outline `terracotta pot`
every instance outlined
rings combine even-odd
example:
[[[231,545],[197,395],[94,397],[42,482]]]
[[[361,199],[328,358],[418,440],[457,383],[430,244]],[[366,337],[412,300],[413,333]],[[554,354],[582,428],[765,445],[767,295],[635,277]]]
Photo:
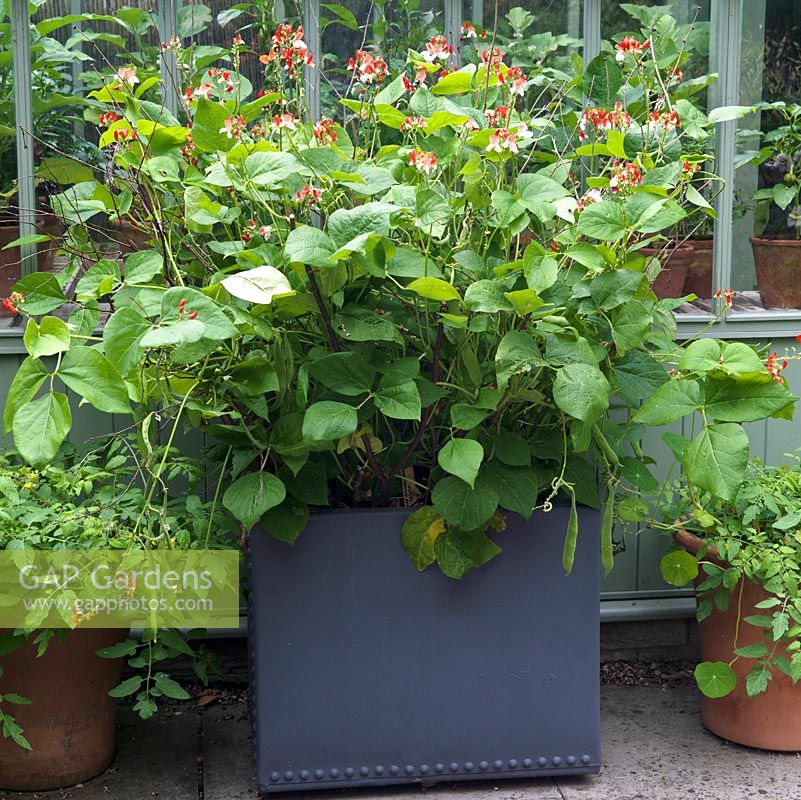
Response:
[[[93,778],[107,769],[113,759],[115,738],[115,700],[106,693],[120,682],[123,659],[105,659],[96,655],[96,650],[121,642],[128,635],[124,630],[79,629],[69,633],[64,641],[51,640],[44,655],[36,659],[36,649],[31,642],[0,658],[4,672],[0,680],[0,693],[13,692],[33,701],[28,705],[11,705],[12,712],[32,747],[32,751],[25,751],[8,739],[0,736],[0,789],[19,791],[45,791],[74,785]]]
[[[6,297],[11,294],[13,285],[21,278],[21,255],[20,248],[16,247],[6,250],[1,249],[21,237],[18,220],[6,218],[0,218],[0,297]],[[51,237],[52,241],[39,243],[37,254],[37,271],[52,271],[55,251],[58,247],[58,240],[62,231],[61,226],[55,218],[49,217],[37,227],[39,231]],[[9,312],[0,309],[0,316],[10,316]]]
[[[752,245],[759,291],[764,305],[777,308],[801,308],[801,240],[791,239],[771,239],[751,237],[750,241]]]
[[[651,287],[658,299],[678,298],[684,294],[684,284],[688,269],[693,257],[693,250],[685,245],[673,246],[667,245],[666,247],[642,248],[639,252],[647,258],[652,257],[659,258],[662,268],[659,274],[653,279]]]
[[[698,298],[707,299],[712,298],[713,248],[713,240],[708,238],[703,240],[687,240],[683,242],[684,246],[690,247],[693,252],[693,256],[688,266],[683,289],[684,294],[694,293]]]
[[[126,254],[131,253],[150,248],[153,235],[152,231],[138,228],[126,220],[116,220],[112,226],[112,231],[110,235],[113,244],[120,249],[121,253]]]
[[[767,690],[753,698],[748,697],[745,689],[746,679],[753,666],[753,660],[741,658],[732,664],[738,684],[728,696],[714,699],[702,697],[702,716],[704,724],[710,731],[729,741],[756,748],[781,751],[801,751],[801,683],[793,686],[791,678],[775,669]],[[714,606],[711,615],[698,625],[702,660],[728,663],[732,659],[737,623],[740,583],[732,590],[732,597],[728,610],[724,613]],[[762,587],[750,581],[744,581],[740,613],[742,617],[764,613],[756,608],[756,604],[770,597]],[[766,642],[760,628],[741,623],[736,645],[743,646]],[[703,544],[700,539],[685,531],[675,535],[678,543],[694,556]],[[706,558],[724,566],[712,551]]]

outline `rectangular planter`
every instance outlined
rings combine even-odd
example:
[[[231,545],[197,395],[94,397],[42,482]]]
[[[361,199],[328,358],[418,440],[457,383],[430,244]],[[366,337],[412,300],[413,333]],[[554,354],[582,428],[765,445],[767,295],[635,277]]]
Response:
[[[418,574],[401,546],[401,529],[407,510],[344,510],[316,513],[292,549],[257,528],[251,533],[251,689],[257,776],[261,792],[587,773],[600,770],[599,651],[599,513],[581,508],[579,539],[573,573],[566,577],[560,562],[569,509],[558,507],[548,514],[537,512],[529,522],[509,514],[507,531],[493,536],[503,550],[494,560],[454,582],[434,567]]]

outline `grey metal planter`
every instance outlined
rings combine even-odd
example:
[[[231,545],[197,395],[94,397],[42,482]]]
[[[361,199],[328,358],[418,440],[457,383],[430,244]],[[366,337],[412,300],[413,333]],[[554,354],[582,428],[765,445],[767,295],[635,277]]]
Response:
[[[526,521],[510,515],[508,529],[495,537],[504,552],[457,583],[433,568],[418,574],[400,544],[405,510],[332,511],[315,515],[292,549],[256,528],[250,538],[252,577],[251,618],[251,692],[258,785],[262,793],[341,787],[591,773],[600,770],[598,513],[582,508],[574,573],[565,577],[560,562],[568,509],[557,508]]]

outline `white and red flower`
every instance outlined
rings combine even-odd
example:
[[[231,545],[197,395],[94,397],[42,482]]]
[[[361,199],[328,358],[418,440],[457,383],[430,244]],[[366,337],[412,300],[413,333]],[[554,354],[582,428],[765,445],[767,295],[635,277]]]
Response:
[[[481,51],[480,56],[481,64],[491,67],[498,67],[503,62],[504,54],[498,47],[493,46],[489,51]]]
[[[461,40],[463,41],[471,39],[477,39],[478,35],[476,29],[474,25],[468,21],[463,21],[461,28]]]
[[[781,374],[783,370],[787,368],[788,362],[786,359],[778,360],[778,352],[774,352],[767,356],[766,364],[767,370],[771,378],[779,384],[783,384],[785,380]],[[727,305],[730,306],[731,304],[727,299]]]
[[[626,131],[632,124],[631,116],[623,108],[622,102],[617,101],[612,110],[600,108],[591,108],[585,109],[579,121],[579,137],[582,141],[587,138],[588,129],[602,135],[611,129]]]
[[[307,184],[302,190],[296,192],[295,200],[299,203],[308,203],[309,206],[315,206],[322,198],[324,191],[323,189],[313,187]]]
[[[418,115],[416,116],[407,116],[402,124],[401,122],[400,130],[405,131],[411,131],[424,130],[427,126],[427,120],[423,117]]]
[[[616,194],[633,188],[642,185],[643,181],[643,176],[640,168],[636,163],[632,162],[625,163],[620,161],[615,161],[613,165],[613,173],[609,184],[612,192]]]
[[[119,68],[117,71],[116,76],[121,82],[126,84],[130,87],[132,87],[140,81],[136,73],[136,68],[132,66],[125,66]]]
[[[520,67],[510,67],[505,76],[501,73],[499,76],[499,82],[503,84],[508,84],[511,93],[523,97],[527,84],[527,79]]]
[[[337,133],[333,128],[335,123],[331,118],[323,117],[318,122],[313,125],[313,134],[315,139],[319,144],[324,145],[331,144],[337,140]]]
[[[723,299],[727,307],[732,307],[733,303],[733,299],[735,295],[735,291],[732,289],[725,289],[721,290],[717,290],[714,294],[715,299]]]
[[[582,210],[593,203],[603,201],[603,194],[599,189],[595,188],[589,190],[583,194],[581,198],[578,199],[577,204],[577,210]]]
[[[230,116],[225,121],[223,125],[219,130],[220,133],[225,133],[228,139],[238,138],[242,129],[246,126],[246,122],[243,116]]]
[[[273,126],[277,129],[285,129],[293,131],[296,131],[297,127],[297,121],[294,114],[290,112],[279,115],[275,115],[273,118]]]
[[[280,23],[272,37],[273,46],[268,53],[260,55],[259,60],[265,65],[278,61],[291,77],[295,77],[299,69],[305,66],[314,66],[313,54],[309,50],[303,39],[304,34],[303,27],[299,25],[296,30],[293,25],[288,23]]]
[[[503,105],[495,109],[488,109],[486,112],[488,123],[490,127],[500,127],[500,123],[507,121],[509,110],[509,106]]]
[[[447,61],[449,57],[453,55],[454,49],[452,45],[449,45],[444,35],[437,35],[431,37],[428,43],[426,43],[426,48],[425,52],[421,53],[422,58],[429,63],[433,63],[437,61]]]
[[[648,126],[651,131],[661,128],[665,130],[681,126],[681,121],[679,115],[674,109],[668,112],[663,112],[651,111],[649,115],[649,121]]]
[[[631,55],[638,57],[651,46],[650,38],[641,43],[634,37],[629,35],[622,38],[616,46],[616,60],[620,62],[624,61],[627,55]]]
[[[210,99],[213,90],[213,86],[209,83],[203,83],[192,92],[192,96],[198,98]]]
[[[402,81],[405,91],[411,94],[420,86],[425,86],[428,74],[425,68],[416,69],[414,80],[410,80],[406,75],[402,75]]]
[[[409,163],[418,170],[429,176],[435,172],[437,167],[437,160],[436,155],[432,152],[422,150],[418,148],[409,153]]]
[[[115,122],[119,121],[122,118],[114,112],[109,111],[109,112],[100,113],[98,117],[100,125],[105,127],[109,126]]]
[[[356,52],[355,57],[350,58],[348,64],[348,70],[353,72],[356,79],[364,88],[373,85],[379,86],[385,79],[388,73],[388,66],[386,61],[379,56],[375,56],[365,50],[360,49]],[[365,90],[363,87],[360,92],[364,94]]]

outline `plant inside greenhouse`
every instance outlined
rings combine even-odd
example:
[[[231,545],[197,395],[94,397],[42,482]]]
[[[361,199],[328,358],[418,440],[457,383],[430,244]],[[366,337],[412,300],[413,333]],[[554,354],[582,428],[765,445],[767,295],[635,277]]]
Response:
[[[749,6],[738,0],[654,4],[585,0],[557,3],[380,1],[121,4],[96,0],[10,0],[0,24],[0,387],[3,439],[0,445],[0,789],[43,792],[68,788],[205,797],[479,781],[477,792],[510,778],[559,795],[685,797],[658,768],[627,774],[624,758],[656,724],[680,737],[759,748],[781,770],[781,752],[801,750],[800,558],[801,504],[795,413],[801,320],[798,265],[799,92],[795,40],[801,17],[785,0]],[[167,728],[192,751],[192,787],[165,789],[180,768],[164,759]],[[163,777],[130,783],[130,759],[164,760]],[[743,797],[762,791],[759,775],[741,772],[742,786]],[[641,721],[626,713],[648,697]]]

